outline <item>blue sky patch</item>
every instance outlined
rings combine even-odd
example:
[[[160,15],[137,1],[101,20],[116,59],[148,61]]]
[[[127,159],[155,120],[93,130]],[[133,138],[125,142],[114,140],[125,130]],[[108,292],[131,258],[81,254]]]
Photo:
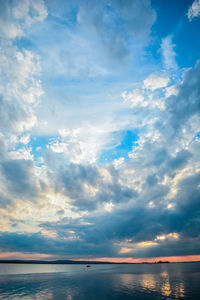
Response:
[[[133,147],[136,142],[138,139],[138,135],[135,131],[127,130],[128,131],[124,131],[113,133],[114,138],[115,137],[120,138],[120,141],[118,145],[112,147],[111,145],[109,150],[104,150],[100,156],[99,161],[101,163],[107,163],[112,162],[112,161],[121,157],[125,158],[126,161],[128,158],[128,153],[133,150]]]

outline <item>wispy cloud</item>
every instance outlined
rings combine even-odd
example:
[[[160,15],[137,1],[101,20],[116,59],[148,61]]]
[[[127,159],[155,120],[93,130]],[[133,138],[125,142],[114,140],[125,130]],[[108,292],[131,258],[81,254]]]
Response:
[[[163,64],[167,71],[168,70],[172,70],[177,69],[176,57],[176,53],[174,49],[175,48],[175,44],[172,43],[172,36],[167,36],[162,40],[161,47],[161,51],[163,58]]]

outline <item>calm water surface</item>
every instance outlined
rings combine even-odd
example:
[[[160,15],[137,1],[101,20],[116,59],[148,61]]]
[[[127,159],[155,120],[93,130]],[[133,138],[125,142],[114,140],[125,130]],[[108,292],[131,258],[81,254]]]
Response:
[[[130,265],[92,265],[90,269],[83,265],[49,265],[15,264],[0,264],[0,299],[15,299],[30,300],[53,299],[60,300],[64,299],[69,300],[105,300],[120,299],[124,300],[133,299],[192,299],[200,299],[200,263],[178,263],[176,264],[154,264],[144,265],[140,264]]]

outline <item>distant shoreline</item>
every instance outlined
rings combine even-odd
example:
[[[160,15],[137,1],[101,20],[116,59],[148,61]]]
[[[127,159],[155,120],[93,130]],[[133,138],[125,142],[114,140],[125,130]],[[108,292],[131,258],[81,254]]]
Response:
[[[66,260],[60,260],[50,261],[32,260],[0,260],[0,264],[4,263],[13,264],[11,263],[20,264],[151,264],[155,265],[156,264],[180,263],[200,263],[200,261],[195,261],[187,262],[189,261],[181,262],[171,262],[167,261],[143,262],[134,263],[124,262],[112,262],[90,261],[84,261]]]

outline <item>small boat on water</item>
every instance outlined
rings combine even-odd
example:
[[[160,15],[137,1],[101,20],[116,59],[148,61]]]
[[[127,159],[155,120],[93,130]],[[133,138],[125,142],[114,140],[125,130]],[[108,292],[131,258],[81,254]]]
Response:
[[[86,266],[87,268],[91,267],[90,264],[87,264]]]

